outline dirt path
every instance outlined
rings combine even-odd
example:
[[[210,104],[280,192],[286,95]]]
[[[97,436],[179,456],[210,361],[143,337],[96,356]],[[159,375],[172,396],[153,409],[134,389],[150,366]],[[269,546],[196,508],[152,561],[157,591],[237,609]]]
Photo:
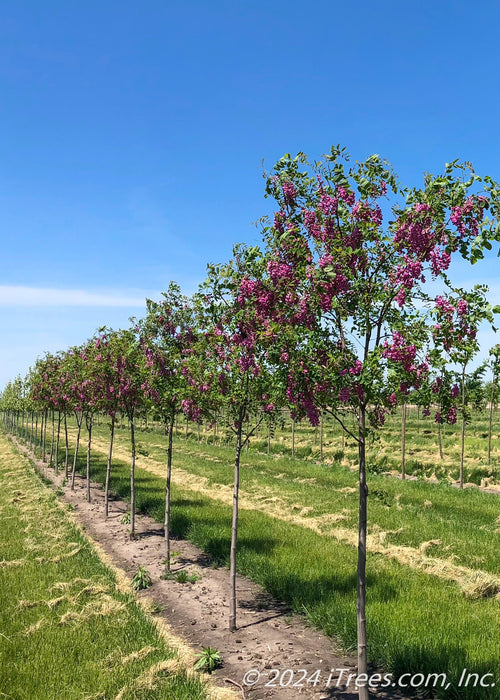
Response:
[[[345,655],[333,645],[332,640],[307,626],[301,618],[292,614],[286,606],[275,601],[259,586],[238,575],[238,631],[232,634],[227,628],[229,607],[228,592],[228,571],[224,568],[214,568],[207,556],[186,540],[173,540],[172,551],[179,552],[173,570],[199,574],[200,579],[194,583],[179,583],[174,580],[162,580],[164,551],[163,528],[147,516],[137,516],[137,539],[130,542],[127,525],[120,522],[129,506],[118,499],[110,502],[110,518],[104,517],[104,495],[100,484],[91,484],[91,504],[85,502],[85,480],[77,476],[75,491],[63,485],[63,475],[57,475],[43,463],[37,460],[36,466],[59,490],[63,499],[74,506],[76,517],[85,530],[104,550],[116,565],[131,577],[140,565],[147,568],[153,580],[153,586],[139,595],[143,598],[151,599],[171,628],[197,651],[203,646],[215,647],[221,652],[225,665],[215,673],[214,680],[221,686],[235,690],[238,695],[249,700],[290,700],[294,698],[355,700],[358,696],[353,680],[346,685],[347,675],[355,673],[357,659]],[[395,689],[389,693],[380,689],[373,692],[372,698],[403,698]],[[252,671],[248,680],[259,677],[259,681],[252,686],[245,682],[245,674]],[[20,450],[27,454],[26,448],[18,444]]]

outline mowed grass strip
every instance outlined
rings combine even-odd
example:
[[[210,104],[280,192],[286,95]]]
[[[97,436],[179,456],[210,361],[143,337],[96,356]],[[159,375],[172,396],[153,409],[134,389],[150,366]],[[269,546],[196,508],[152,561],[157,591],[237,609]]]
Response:
[[[436,689],[437,697],[491,699],[500,697],[500,625],[499,602],[492,598],[469,599],[456,583],[412,569],[380,554],[368,553],[368,626],[370,659],[396,675],[404,673],[447,673],[452,685],[449,689]],[[346,649],[353,650],[356,642],[356,549],[329,536],[271,517],[260,511],[241,509],[238,570],[262,585],[275,597],[288,603],[297,612],[305,613],[313,624],[341,642]],[[217,493],[211,498],[175,484],[173,492],[172,514],[174,535],[190,540],[212,556],[215,562],[227,565],[231,532],[231,507],[217,500]],[[162,522],[164,511],[164,480],[142,468],[137,468],[137,507]],[[464,668],[480,674],[493,673],[497,679],[496,687],[457,689],[457,682]],[[129,468],[127,462],[116,460],[113,467],[112,490],[125,500],[129,495]],[[227,470],[226,482],[231,479],[230,462],[214,462],[191,454],[188,459],[206,474],[212,474],[213,467]],[[93,453],[91,478],[103,482],[105,474],[105,456]],[[246,488],[245,479],[256,478],[256,468],[243,472],[242,489]],[[141,435],[141,444],[147,447],[146,435]],[[175,463],[181,458],[178,444]],[[80,468],[84,469],[83,453]],[[191,444],[188,451],[195,453]]]
[[[84,698],[129,700],[142,698],[180,700],[200,700],[208,696],[200,680],[185,671],[174,648],[167,645],[152,621],[135,602],[134,595],[120,584],[111,570],[101,562],[90,543],[71,520],[67,509],[58,502],[53,492],[40,479],[29,462],[15,451],[10,442],[0,433],[0,654],[0,696],[17,700],[67,700]]]
[[[400,547],[419,551],[425,563],[429,557],[471,570],[473,576],[477,572],[478,594],[481,595],[481,571],[500,581],[500,496],[473,489],[461,491],[446,484],[430,484],[423,481],[404,481],[373,473],[369,477],[369,528],[380,550],[385,550],[388,556],[398,556]],[[249,451],[242,454],[241,492],[263,510],[299,521],[315,520],[325,532],[335,529],[349,530],[356,540],[358,508],[357,474],[338,464],[324,465],[285,457],[267,456]],[[174,466],[208,481],[217,495],[220,484],[232,489],[234,450],[230,447],[222,447],[177,439],[174,448]],[[138,463],[163,475],[165,469],[166,445],[164,437],[156,432],[142,432],[138,437],[143,455],[139,454]],[[128,431],[117,430],[114,454],[125,461],[130,449]],[[100,426],[96,433],[96,447],[106,451],[108,435],[105,426]],[[473,586],[467,581],[463,584],[474,594]],[[439,575],[439,565],[433,567]]]

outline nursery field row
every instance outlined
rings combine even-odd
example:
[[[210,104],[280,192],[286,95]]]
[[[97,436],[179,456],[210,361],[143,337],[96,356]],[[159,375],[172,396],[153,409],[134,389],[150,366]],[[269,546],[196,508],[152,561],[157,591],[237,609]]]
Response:
[[[371,495],[369,499],[368,594],[369,657],[392,673],[445,671],[456,680],[464,668],[500,675],[499,560],[500,542],[499,497],[473,488],[460,491],[444,484],[400,480],[374,473],[369,480]],[[241,503],[238,569],[299,612],[305,612],[311,622],[342,642],[346,649],[353,650],[356,638],[356,544],[357,475],[339,464],[328,465],[250,452],[243,453],[241,473]],[[174,441],[172,532],[193,541],[222,565],[228,562],[231,527],[231,448],[179,438]],[[141,432],[136,476],[137,508],[163,521],[166,440],[156,431]],[[128,498],[130,487],[128,433],[117,429],[110,488],[121,497]],[[105,482],[107,427],[97,426],[91,462],[91,479]],[[498,698],[498,689],[469,689],[455,696],[471,698]],[[78,468],[85,472],[85,457],[82,453]],[[453,697],[448,689],[443,697]]]
[[[104,564],[89,541],[73,521],[67,507],[59,503],[53,491],[44,484],[29,462],[16,451],[4,435],[0,433],[0,508],[2,527],[0,534],[0,696],[20,700],[70,700],[78,698],[112,698],[119,700],[143,698],[173,700],[201,700],[208,696],[203,683],[186,668],[175,647],[168,644],[151,619],[139,606],[126,579]]]

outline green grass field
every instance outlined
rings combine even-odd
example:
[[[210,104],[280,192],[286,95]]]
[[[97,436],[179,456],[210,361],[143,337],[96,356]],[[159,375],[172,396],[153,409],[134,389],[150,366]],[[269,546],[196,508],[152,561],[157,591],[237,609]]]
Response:
[[[370,659],[395,674],[445,672],[455,684],[464,668],[481,674],[493,672],[498,680],[495,688],[447,689],[440,698],[500,698],[500,571],[500,497],[471,488],[462,492],[444,483],[434,484],[421,480],[404,482],[388,476],[370,473],[368,581],[368,634]],[[251,450],[244,453],[241,484],[242,502],[238,570],[264,586],[270,593],[306,615],[310,621],[352,651],[356,640],[355,604],[357,476],[341,462],[327,465],[275,455],[264,455]],[[215,561],[226,565],[229,552],[231,509],[225,495],[232,482],[232,448],[197,442],[194,435],[187,442],[180,434],[175,442],[174,467],[180,475],[174,485],[172,512],[174,534],[189,539],[213,556]],[[161,521],[163,517],[165,440],[158,430],[139,433],[140,450],[137,474],[137,508]],[[118,429],[111,489],[125,499],[130,491],[127,460],[128,431]],[[107,426],[96,427],[96,445],[102,452],[93,452],[92,479],[104,481]],[[83,470],[84,453],[79,464]]]
[[[18,454],[0,432],[0,509],[2,526],[0,533],[0,697],[18,700],[58,700],[119,698],[123,700],[142,699],[201,700],[207,696],[199,679],[187,676],[178,661],[176,650],[168,647],[151,620],[136,603],[133,594],[118,582],[113,572],[102,563],[89,542],[71,520],[67,508],[59,503],[52,490],[45,485],[27,460]]]

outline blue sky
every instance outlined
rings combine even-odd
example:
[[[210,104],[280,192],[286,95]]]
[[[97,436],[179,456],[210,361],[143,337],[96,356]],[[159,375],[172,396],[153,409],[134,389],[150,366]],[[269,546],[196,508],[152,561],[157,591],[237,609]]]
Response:
[[[85,2],[4,0],[0,12],[0,220],[2,261],[0,281],[0,385],[29,366],[38,354],[84,341],[99,325],[124,326],[130,314],[141,315],[144,296],[157,295],[174,278],[190,293],[204,277],[206,263],[226,261],[235,242],[259,242],[260,234],[251,223],[269,211],[270,203],[264,199],[261,160],[270,167],[284,153],[302,151],[316,157],[340,142],[359,160],[376,151],[392,162],[403,183],[419,186],[424,171],[440,172],[445,162],[458,158],[472,161],[477,171],[500,179],[500,96],[497,88],[500,60],[497,48],[500,8],[497,2],[356,2],[211,2],[128,1]],[[461,272],[463,285],[489,281],[496,304],[499,300],[498,259],[492,255],[485,263]]]

